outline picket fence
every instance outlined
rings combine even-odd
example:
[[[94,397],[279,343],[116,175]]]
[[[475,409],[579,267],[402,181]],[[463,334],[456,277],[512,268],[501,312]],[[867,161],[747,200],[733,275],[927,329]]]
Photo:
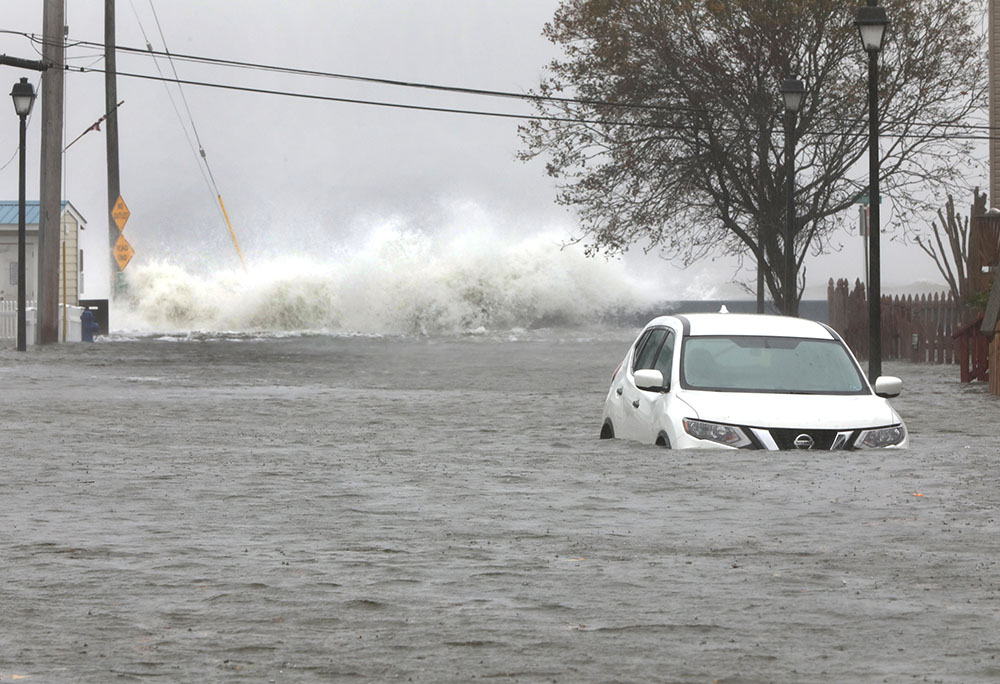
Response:
[[[17,336],[17,302],[12,300],[0,300],[0,340],[15,340]],[[66,341],[81,341],[81,330],[80,317],[83,307],[71,306],[66,307],[66,322],[70,325],[65,337]],[[32,333],[35,320],[36,302],[30,299],[26,304],[27,343],[30,345],[34,343]],[[61,310],[58,317],[58,339],[63,341],[63,315]]]
[[[949,294],[941,293],[932,295],[881,297],[881,336],[882,356],[883,360],[906,360],[917,363],[964,364],[970,363],[969,359],[962,357],[955,335],[980,314],[958,302]],[[828,288],[829,321],[859,359],[868,359],[869,333],[867,299],[864,285],[858,280],[852,291],[846,278],[835,282],[831,278]],[[977,353],[974,344],[964,354]]]
[[[0,339],[15,339],[17,330],[17,304],[16,300],[0,300]],[[26,307],[31,308],[35,306],[35,301],[29,301]]]

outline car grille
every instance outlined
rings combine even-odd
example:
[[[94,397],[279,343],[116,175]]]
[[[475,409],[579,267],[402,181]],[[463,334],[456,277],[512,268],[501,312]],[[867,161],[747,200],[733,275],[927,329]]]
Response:
[[[832,450],[839,435],[846,431],[840,430],[806,429],[784,428],[770,428],[769,432],[780,450],[796,450],[810,447],[796,446],[795,441],[803,435],[807,436],[813,441],[812,450]],[[839,450],[846,448],[852,443],[854,439],[846,439],[836,446]],[[800,440],[800,442],[808,442],[808,440]]]

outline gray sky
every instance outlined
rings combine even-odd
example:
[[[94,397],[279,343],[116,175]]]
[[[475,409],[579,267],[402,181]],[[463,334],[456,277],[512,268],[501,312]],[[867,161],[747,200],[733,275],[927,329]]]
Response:
[[[416,226],[435,222],[444,204],[461,199],[487,204],[507,221],[549,222],[566,215],[552,204],[552,190],[539,164],[525,165],[512,160],[518,146],[515,121],[324,102],[185,86],[184,95],[237,234],[247,251],[284,249],[286,241],[341,234],[375,215],[408,214]],[[518,92],[534,86],[551,51],[539,32],[557,3],[547,1],[465,0],[446,2],[385,1],[205,2],[186,0],[154,3],[170,52],[375,77]],[[229,236],[189,143],[188,114],[176,91],[156,82],[120,77],[121,192],[133,213],[126,230],[141,255],[141,242],[157,248],[225,250]],[[526,112],[518,102],[215,67],[176,61],[181,78],[342,97],[447,107]],[[95,224],[103,213],[104,135],[90,132],[67,153],[65,195]],[[104,113],[102,74],[67,75],[66,140],[71,140]],[[118,43],[144,47],[143,30],[157,50],[163,48],[148,0],[118,0]],[[98,2],[71,0],[66,5],[71,40],[103,41],[103,12]],[[4,0],[5,28],[41,33],[41,4]],[[35,59],[34,45],[20,36],[0,36],[0,52]],[[156,74],[152,59],[120,55],[118,70]],[[73,65],[103,67],[94,49],[73,48]],[[16,195],[16,163],[3,172],[4,194]],[[29,195],[37,194],[37,162],[29,167]],[[16,146],[16,123],[6,141],[1,152]],[[37,82],[37,74],[7,69],[12,81],[24,74]],[[29,144],[37,151],[38,121],[34,121]],[[199,235],[198,246],[188,243],[192,233]],[[168,92],[182,114],[178,118]]]
[[[525,164],[513,159],[520,145],[514,120],[414,111],[290,98],[186,86],[183,93],[247,261],[278,254],[308,254],[357,241],[372,227],[388,221],[418,230],[478,229],[474,221],[484,221],[501,234],[520,235],[547,232],[569,236],[574,231],[574,216],[554,203],[555,191],[540,162]],[[405,81],[518,92],[534,87],[555,51],[540,33],[558,4],[557,0],[233,0],[153,0],[170,52]],[[174,86],[122,76],[119,80],[122,194],[133,214],[124,232],[137,251],[135,259],[167,258],[194,269],[238,266],[238,260],[214,197],[199,168],[185,106]],[[175,60],[180,78],[331,96],[454,108],[524,113],[530,109],[516,101],[224,68]],[[90,222],[91,237],[104,230],[105,142],[103,132],[86,135],[67,152],[64,194]],[[67,75],[66,140],[71,141],[104,113],[103,73]],[[118,0],[118,44],[142,48],[147,36],[156,50],[164,47],[148,0]],[[653,260],[635,259],[636,266],[679,288],[725,286],[735,267],[727,262],[711,262],[685,272]],[[913,246],[899,253],[890,245],[884,247],[886,286],[917,278],[938,279],[932,263]],[[809,286],[822,288],[830,276],[860,277],[860,238],[844,236],[845,253],[808,264]],[[103,8],[92,0],[67,0],[70,41],[103,42]],[[43,3],[2,0],[5,29],[41,34]],[[21,36],[0,34],[0,53],[37,59],[36,46]],[[11,108],[0,131],[0,165],[16,150],[16,119]],[[157,74],[150,57],[119,55],[118,71]],[[70,51],[73,66],[103,68],[98,50],[78,46]],[[16,162],[0,172],[0,196],[16,198]],[[37,154],[29,153],[29,197],[37,197]],[[10,83],[25,75],[37,84],[36,73],[4,68]],[[39,118],[29,132],[29,147],[38,151]]]

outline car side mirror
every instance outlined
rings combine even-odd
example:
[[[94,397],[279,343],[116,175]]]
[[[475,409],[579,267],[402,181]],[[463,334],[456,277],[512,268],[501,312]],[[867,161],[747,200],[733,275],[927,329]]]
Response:
[[[647,391],[662,392],[667,391],[668,388],[664,386],[664,379],[661,371],[653,369],[642,369],[634,372],[635,383],[638,389]]]
[[[902,390],[902,381],[900,378],[891,376],[879,376],[875,382],[875,394],[884,398],[893,398],[899,396]]]

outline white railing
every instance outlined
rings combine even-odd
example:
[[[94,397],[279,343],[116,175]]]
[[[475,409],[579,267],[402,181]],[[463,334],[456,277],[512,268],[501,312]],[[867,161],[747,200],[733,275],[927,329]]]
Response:
[[[17,300],[2,300],[0,303],[0,339],[16,339],[17,323]],[[35,305],[35,301],[28,301],[27,304],[29,313]]]
[[[15,340],[17,335],[17,301],[0,300],[0,339]],[[80,316],[84,308],[70,305],[65,308],[65,317],[69,327],[65,338],[67,342],[81,342],[81,325]],[[29,345],[34,344],[34,332],[36,308],[36,302],[28,300],[26,308],[26,340]],[[63,317],[62,304],[58,313],[58,341],[63,341]]]

